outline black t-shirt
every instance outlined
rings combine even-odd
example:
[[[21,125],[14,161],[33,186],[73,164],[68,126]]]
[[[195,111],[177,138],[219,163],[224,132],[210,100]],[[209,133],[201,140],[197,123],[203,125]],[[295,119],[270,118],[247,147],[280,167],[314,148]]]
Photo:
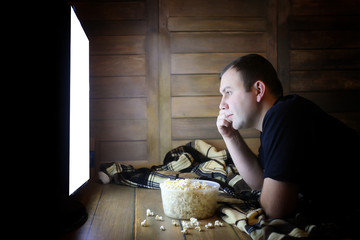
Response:
[[[355,176],[359,162],[360,138],[356,132],[322,110],[312,102],[297,95],[290,95],[281,98],[269,109],[264,118],[262,131],[260,136],[261,144],[258,157],[260,164],[264,170],[264,178],[271,178],[275,180],[295,183],[299,186],[299,191],[309,205],[309,211],[322,209],[327,212],[331,206],[333,210],[335,205],[346,203],[351,207],[348,201],[354,200],[354,195],[360,195],[353,190],[358,188],[359,178]]]

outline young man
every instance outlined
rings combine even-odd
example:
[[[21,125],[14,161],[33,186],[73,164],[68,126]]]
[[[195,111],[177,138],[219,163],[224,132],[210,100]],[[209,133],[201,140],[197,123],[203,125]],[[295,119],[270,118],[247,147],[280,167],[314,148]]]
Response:
[[[359,181],[355,175],[359,157],[360,139],[357,133],[323,111],[313,103],[297,95],[283,96],[283,89],[276,72],[271,63],[261,56],[256,54],[251,54],[239,58],[227,65],[221,73],[220,91],[223,96],[219,107],[220,111],[217,120],[217,127],[225,142],[235,164],[240,174],[251,188],[261,190],[260,203],[266,214],[270,218],[285,218],[299,211],[303,212],[315,221],[347,221],[343,218],[354,214],[354,207],[357,203],[358,194],[355,190]],[[254,128],[260,131],[260,139],[261,143],[258,156],[253,154],[237,130],[245,128]]]

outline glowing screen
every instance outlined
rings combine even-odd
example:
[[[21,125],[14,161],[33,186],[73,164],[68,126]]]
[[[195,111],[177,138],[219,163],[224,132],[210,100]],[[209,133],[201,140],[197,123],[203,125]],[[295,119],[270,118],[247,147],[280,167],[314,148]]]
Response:
[[[71,34],[70,51],[71,55],[70,60],[70,135],[69,158],[69,196],[89,179],[89,157],[90,153],[89,144],[89,41],[72,7],[71,8]]]

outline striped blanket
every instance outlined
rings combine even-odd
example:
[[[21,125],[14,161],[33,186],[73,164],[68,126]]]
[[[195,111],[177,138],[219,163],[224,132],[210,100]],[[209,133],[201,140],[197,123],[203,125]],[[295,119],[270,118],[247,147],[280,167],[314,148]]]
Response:
[[[219,201],[218,215],[225,221],[236,226],[241,230],[245,232],[253,239],[259,240],[266,239],[301,239],[305,238],[318,239],[335,239],[338,234],[333,231],[336,227],[323,224],[321,227],[308,224],[300,213],[293,219],[268,219],[260,207],[259,201],[260,191],[252,191],[246,183],[238,173],[227,150],[218,151],[217,149],[201,140],[195,140],[185,145],[174,149],[166,154],[163,165],[136,169],[130,165],[123,165],[118,162],[104,163],[100,165],[99,179],[104,183],[112,183],[136,187],[155,189],[159,189],[159,184],[168,179],[182,179],[187,178],[213,180],[219,183],[221,191],[226,193],[226,197],[221,197]]]
[[[99,179],[104,183],[112,182],[116,184],[121,184],[136,187],[140,187],[154,189],[159,189],[159,184],[168,179],[182,179],[187,178],[213,180],[219,183],[225,191],[233,195],[237,192],[241,192],[250,189],[237,171],[227,150],[223,150],[219,151],[214,147],[201,140],[194,140],[185,145],[174,149],[168,152],[164,159],[163,165],[153,166],[150,168],[142,168],[136,169],[130,165],[123,165],[118,162],[104,163],[100,165]]]

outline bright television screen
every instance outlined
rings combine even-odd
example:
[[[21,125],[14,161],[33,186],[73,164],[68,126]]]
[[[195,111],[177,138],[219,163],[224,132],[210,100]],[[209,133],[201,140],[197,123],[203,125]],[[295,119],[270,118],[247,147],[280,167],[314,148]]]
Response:
[[[89,141],[89,41],[72,7],[71,8],[71,17],[70,64],[70,107],[69,160],[69,195],[75,191],[89,179],[89,154],[90,156]]]

